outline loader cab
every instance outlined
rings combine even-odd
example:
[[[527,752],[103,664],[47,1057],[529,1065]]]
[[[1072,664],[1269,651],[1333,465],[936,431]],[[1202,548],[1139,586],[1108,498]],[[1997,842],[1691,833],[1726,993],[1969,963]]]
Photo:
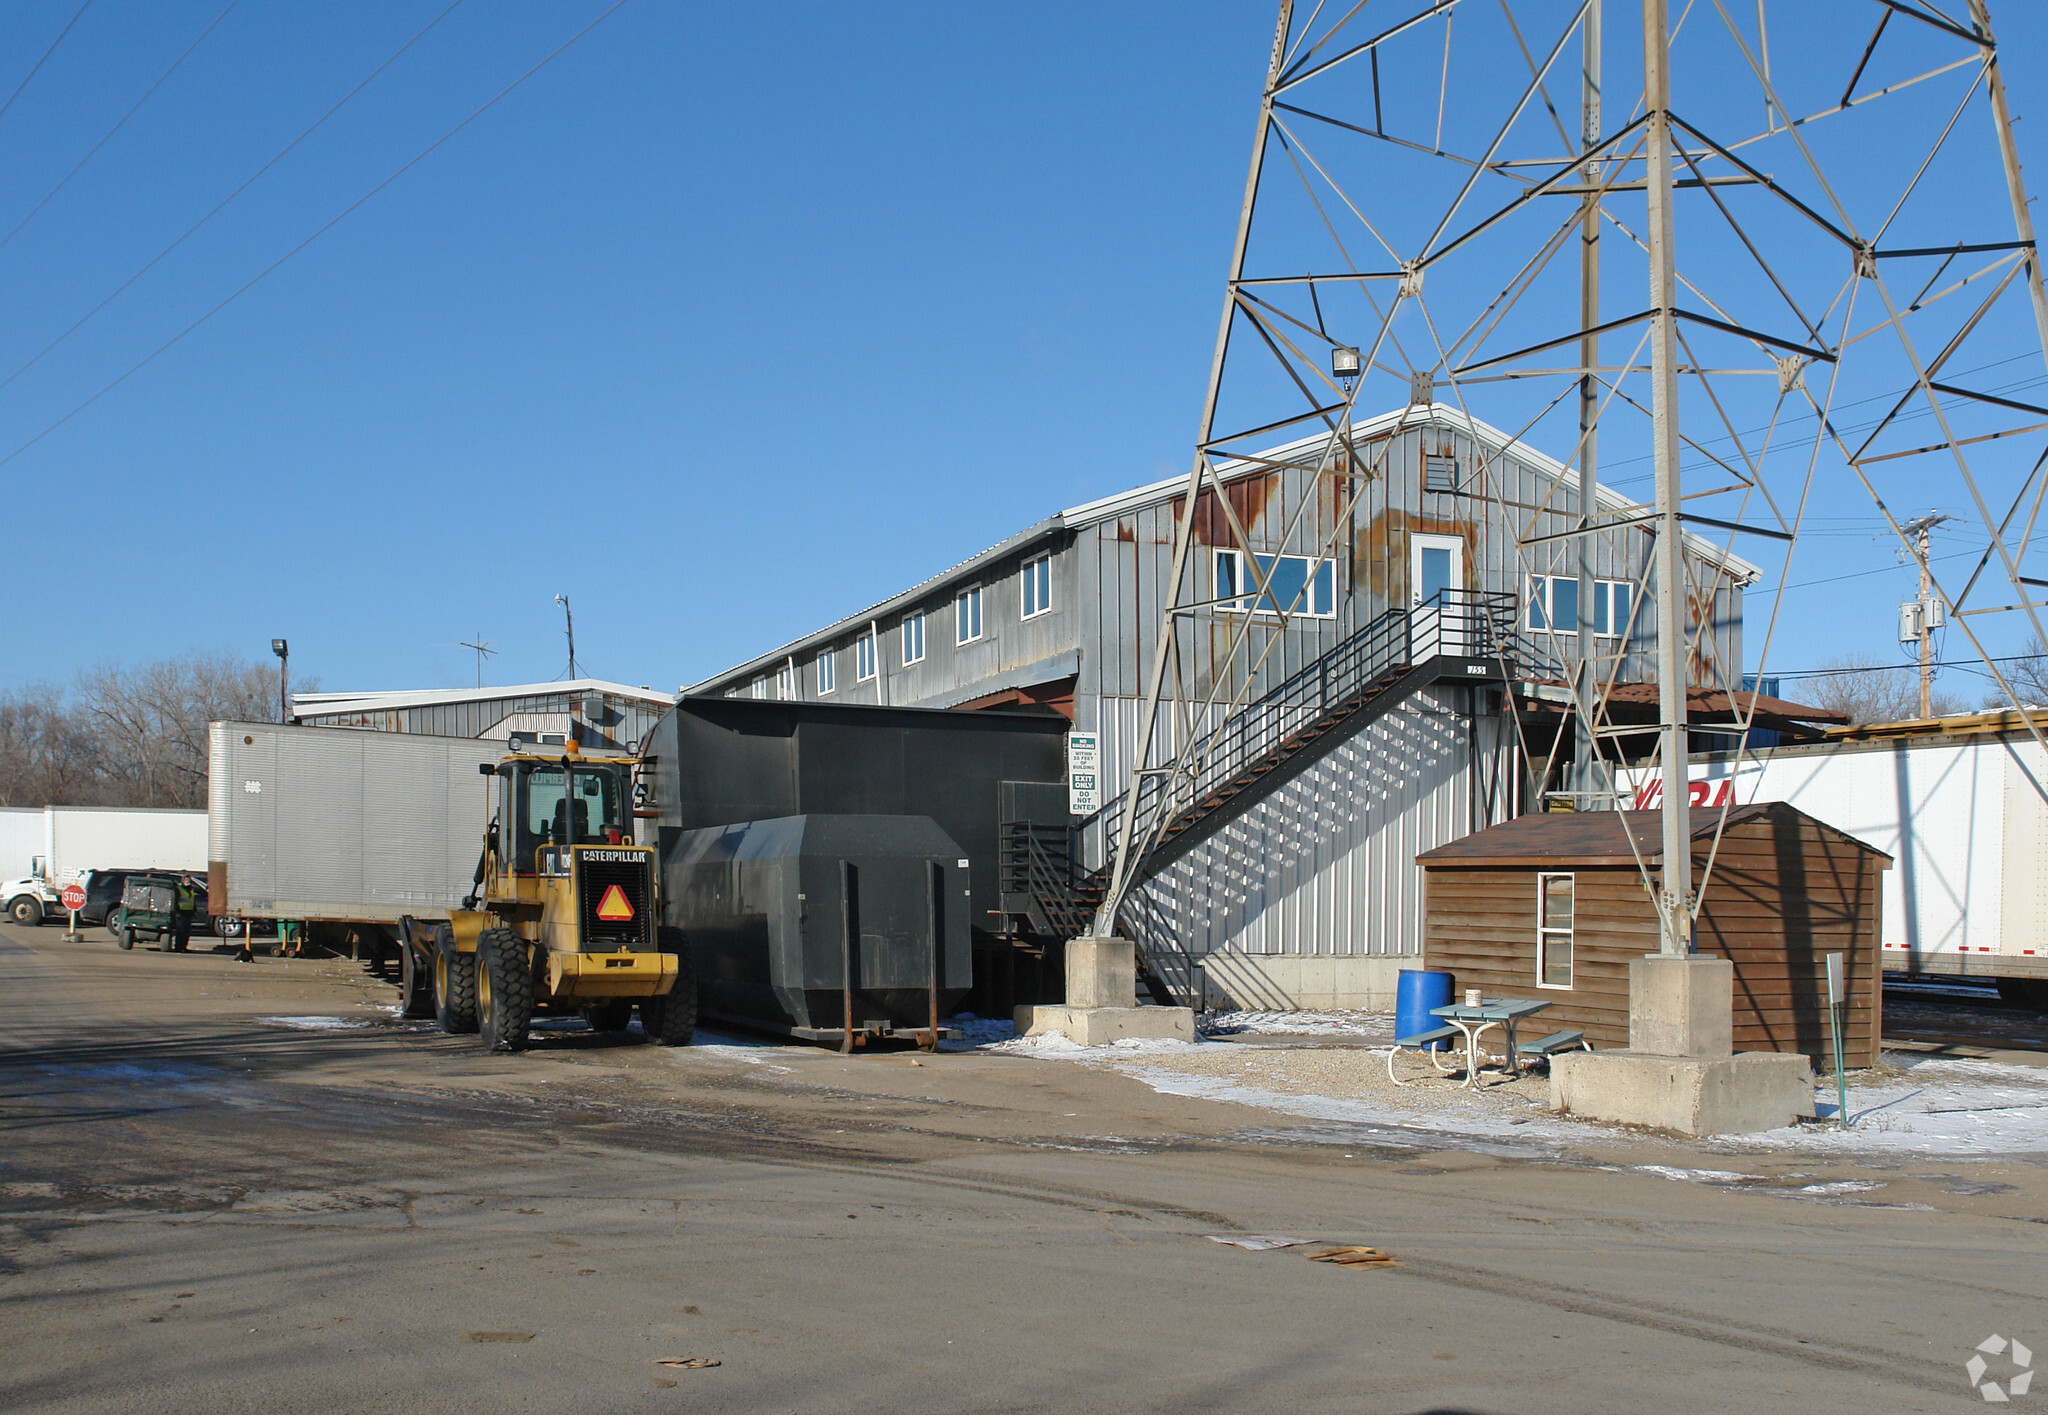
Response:
[[[497,838],[506,845],[509,868],[516,875],[549,876],[567,875],[570,865],[569,846],[630,844],[632,827],[631,804],[623,769],[615,765],[593,763],[570,756],[553,760],[509,759],[499,764],[498,773],[506,779],[498,794]]]

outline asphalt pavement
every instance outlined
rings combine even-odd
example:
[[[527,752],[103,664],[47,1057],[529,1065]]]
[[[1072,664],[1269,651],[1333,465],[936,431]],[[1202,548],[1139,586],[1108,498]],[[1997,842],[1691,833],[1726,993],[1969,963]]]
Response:
[[[390,1014],[395,991],[351,962],[118,951],[107,938],[0,927],[0,1409],[18,1412],[314,1411],[1231,1412],[1952,1411],[1984,1405],[1964,1363],[1994,1333],[2048,1353],[2047,1186],[2037,1165],[2013,1160],[1875,1168],[1844,1161],[1744,1163],[1766,1187],[1696,1183],[1700,1154],[1647,1134],[1569,1152],[1315,1126],[1245,1106],[1164,1095],[1113,1071],[1016,1055],[839,1054],[738,1038],[672,1052],[559,1024],[524,1055],[493,1055]],[[1376,1246],[1397,1265],[1352,1268],[1304,1256],[1351,1244]],[[1261,1252],[1210,1241],[1265,1233],[1314,1241]],[[2008,1346],[1984,1378],[2010,1378]]]

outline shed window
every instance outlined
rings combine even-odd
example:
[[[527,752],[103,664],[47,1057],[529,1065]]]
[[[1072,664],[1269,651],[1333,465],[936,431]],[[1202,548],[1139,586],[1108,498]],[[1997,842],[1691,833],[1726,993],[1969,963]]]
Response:
[[[906,666],[922,661],[925,656],[925,615],[919,614],[905,618],[901,631],[903,662]]]
[[[1257,555],[1258,574],[1267,577],[1267,594],[1259,596],[1255,578],[1239,550],[1218,550],[1214,552],[1215,597],[1221,609],[1272,615],[1280,613],[1327,618],[1335,616],[1335,567],[1331,560],[1289,555]]]
[[[1022,579],[1022,616],[1026,619],[1050,610],[1050,557],[1044,557],[1028,562],[1023,566]]]
[[[876,645],[873,630],[860,636],[856,643],[856,657],[857,681],[867,681],[876,677]]]
[[[1527,629],[1575,635],[1579,624],[1578,602],[1579,582],[1575,576],[1531,576],[1526,621]],[[1593,630],[1596,635],[1614,637],[1623,635],[1628,628],[1635,586],[1624,581],[1596,580],[1593,610]]]
[[[1537,986],[1569,989],[1572,985],[1572,961],[1575,876],[1568,873],[1557,874],[1545,873],[1538,876]]]
[[[816,663],[818,690],[820,696],[831,694],[836,690],[836,667],[833,652],[829,648],[819,654]]]
[[[956,643],[963,644],[979,640],[982,634],[981,590],[977,587],[963,592],[956,598]]]

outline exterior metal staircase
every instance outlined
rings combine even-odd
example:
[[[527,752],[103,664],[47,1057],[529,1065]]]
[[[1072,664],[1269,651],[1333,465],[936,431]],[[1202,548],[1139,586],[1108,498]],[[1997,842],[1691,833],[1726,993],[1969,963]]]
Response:
[[[1423,686],[1444,682],[1497,683],[1546,669],[1532,645],[1517,633],[1515,595],[1446,590],[1419,606],[1391,609],[1196,739],[1179,768],[1160,768],[1141,777],[1133,845],[1140,859],[1130,878],[1134,886],[1152,878]],[[1007,825],[1002,858],[1006,909],[1014,903],[1035,931],[1066,938],[1087,932],[1105,894],[1125,810],[1127,793],[1075,828],[1059,829],[1021,821]],[[1196,991],[1194,960],[1172,940],[1133,917],[1122,921],[1136,940],[1155,1000],[1188,1002]],[[1079,836],[1092,826],[1102,830],[1105,860],[1101,869],[1086,869],[1079,856]]]

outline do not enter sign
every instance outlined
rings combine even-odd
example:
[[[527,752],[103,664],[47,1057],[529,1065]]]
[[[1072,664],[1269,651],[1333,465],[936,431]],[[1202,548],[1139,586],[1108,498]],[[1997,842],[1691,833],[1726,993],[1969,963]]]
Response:
[[[65,910],[75,912],[84,908],[87,898],[84,888],[75,882],[66,886],[60,893],[60,903]]]

